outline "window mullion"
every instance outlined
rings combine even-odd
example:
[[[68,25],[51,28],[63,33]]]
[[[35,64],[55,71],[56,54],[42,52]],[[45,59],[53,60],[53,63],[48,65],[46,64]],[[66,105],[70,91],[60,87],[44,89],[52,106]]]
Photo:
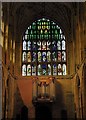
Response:
[[[64,49],[65,45],[64,47],[61,45],[65,44],[64,45],[67,43],[64,43],[65,39],[61,31],[60,27],[56,26],[56,24],[52,21],[45,19],[41,19],[33,23],[29,26],[24,35],[22,45],[26,44],[26,50],[23,49],[25,49],[23,45],[22,48],[22,68],[24,64],[25,66],[26,64],[26,76],[29,72],[30,75],[30,70],[28,73],[27,69],[27,67],[29,71],[28,65],[31,66],[31,75],[38,75],[38,71],[41,75],[45,74],[46,75],[50,75],[50,71],[47,70],[51,70],[51,75],[56,75],[58,75],[59,72],[57,71],[60,71],[60,75],[64,75],[65,72],[63,70],[63,63],[64,65],[64,70],[66,65],[67,57],[66,48]],[[27,59],[25,62],[24,53],[24,52],[27,53]],[[38,65],[40,70],[40,64],[41,66],[41,74],[38,70]],[[38,55],[38,53],[41,53],[41,61]],[[58,66],[58,64],[60,68],[61,67],[59,70]],[[29,42],[30,40],[31,44],[27,42]],[[65,59],[65,55],[66,53],[66,57]],[[48,57],[50,57],[50,61],[49,59]],[[23,72],[24,74],[24,70],[22,70]],[[64,40],[62,43],[63,38]],[[26,41],[26,43],[23,42]],[[48,42],[49,40],[50,44]],[[56,72],[58,73],[56,74],[55,72]],[[39,50],[37,49],[40,48]],[[45,72],[47,73],[42,73]],[[39,40],[39,44],[38,42]],[[30,48],[31,46],[31,50]],[[60,48],[61,46],[61,50]],[[30,60],[31,58],[31,62]]]

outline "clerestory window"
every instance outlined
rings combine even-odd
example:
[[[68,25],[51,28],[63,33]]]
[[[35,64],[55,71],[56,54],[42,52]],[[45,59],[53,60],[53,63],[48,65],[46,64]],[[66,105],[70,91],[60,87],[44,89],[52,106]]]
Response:
[[[66,43],[65,36],[62,31],[60,27],[54,22],[49,20],[49,19],[42,18],[34,22],[28,27],[23,36],[22,45],[22,76],[33,76],[38,75],[36,76],[47,75],[51,75],[55,76],[60,75],[66,75]]]

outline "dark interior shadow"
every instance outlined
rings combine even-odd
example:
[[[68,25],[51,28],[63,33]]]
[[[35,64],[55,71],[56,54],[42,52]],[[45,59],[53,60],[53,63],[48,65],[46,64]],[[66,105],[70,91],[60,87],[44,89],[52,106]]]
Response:
[[[56,82],[55,80],[55,97],[56,95],[55,109],[53,110],[57,111],[57,116],[56,114],[57,118],[57,119],[66,120],[67,120],[67,112],[65,104],[64,93],[64,89],[62,84],[57,80]],[[58,116],[59,116],[59,117],[58,118]]]
[[[67,111],[63,109],[62,111],[61,109],[61,120],[67,120]]]
[[[44,103],[38,103],[35,108],[36,114],[35,112],[36,118],[34,119],[39,120],[52,120],[52,110],[51,105],[47,103],[48,104]]]
[[[28,108],[24,105],[21,110],[21,120],[28,120]]]
[[[63,92],[64,94],[63,87],[64,86],[60,85],[62,84],[57,81],[55,81],[55,90],[56,102],[56,106],[57,104],[58,108],[62,108],[60,107],[64,108],[65,107],[64,100],[64,96]]]

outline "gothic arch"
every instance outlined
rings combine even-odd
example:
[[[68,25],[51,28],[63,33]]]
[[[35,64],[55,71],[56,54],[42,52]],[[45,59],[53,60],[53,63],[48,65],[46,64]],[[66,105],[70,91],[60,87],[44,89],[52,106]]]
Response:
[[[68,74],[66,72],[66,39],[64,33],[58,25],[54,22],[53,21],[46,18],[42,18],[34,22],[28,27],[24,33],[22,40],[23,44],[22,42],[22,76],[26,76],[41,75],[64,75]]]

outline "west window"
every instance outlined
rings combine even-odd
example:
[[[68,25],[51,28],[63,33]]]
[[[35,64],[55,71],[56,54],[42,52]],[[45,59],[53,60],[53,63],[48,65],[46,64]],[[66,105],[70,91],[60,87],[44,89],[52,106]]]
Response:
[[[49,19],[42,18],[34,22],[28,27],[23,36],[22,41],[22,76],[34,76],[51,75],[55,76],[60,75],[66,75],[66,43],[65,36],[62,31],[60,27],[54,22],[49,20]]]

